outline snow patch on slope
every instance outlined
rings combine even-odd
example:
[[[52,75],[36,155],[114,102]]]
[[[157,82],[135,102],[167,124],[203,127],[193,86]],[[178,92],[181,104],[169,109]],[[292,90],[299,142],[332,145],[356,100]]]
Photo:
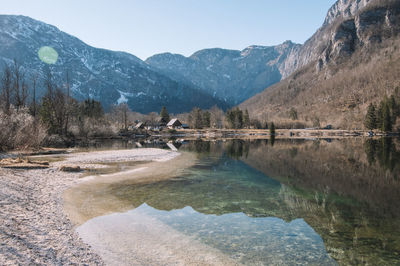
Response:
[[[120,92],[120,97],[117,101],[117,104],[127,103],[128,101],[128,97],[132,97],[133,95],[130,93],[125,92],[118,90],[119,94]]]
[[[83,57],[81,57],[81,61],[87,69],[91,72],[96,75],[99,75],[100,73],[100,71],[97,71],[93,69],[93,66],[88,63],[88,59],[87,59]]]

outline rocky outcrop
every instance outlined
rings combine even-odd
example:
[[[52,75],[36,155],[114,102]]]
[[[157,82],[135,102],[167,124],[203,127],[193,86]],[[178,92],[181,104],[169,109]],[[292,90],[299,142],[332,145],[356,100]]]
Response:
[[[303,46],[294,58],[298,63],[294,68],[300,68],[316,60],[318,69],[322,69],[325,64],[331,61],[336,61],[340,62],[348,56],[352,55],[356,49],[376,43],[399,34],[400,16],[400,3],[396,1],[386,0],[387,1],[371,0],[339,0],[329,11],[327,16],[323,25]]]
[[[346,19],[355,16],[359,10],[363,8],[369,3],[375,0],[338,0],[329,10],[325,19],[323,26],[327,26],[335,22],[336,19]]]
[[[311,126],[316,120],[340,128],[357,128],[363,125],[364,117],[369,104],[380,102],[385,94],[389,95],[397,93],[395,88],[399,86],[398,70],[400,66],[399,62],[400,2],[391,0],[370,0],[364,8],[358,5],[359,9],[350,8],[351,12],[346,13],[338,12],[333,16],[331,11],[329,16],[336,20],[326,19],[331,23],[325,23],[301,48],[298,53],[289,58],[297,71],[286,79],[268,88],[261,93],[249,99],[239,106],[243,109],[248,109],[250,116],[255,116],[263,120],[267,115],[269,120],[281,121],[283,125],[290,122],[289,112],[292,107],[297,110],[299,118],[304,125]],[[361,3],[359,0],[347,1],[348,7],[357,6],[351,3]]]

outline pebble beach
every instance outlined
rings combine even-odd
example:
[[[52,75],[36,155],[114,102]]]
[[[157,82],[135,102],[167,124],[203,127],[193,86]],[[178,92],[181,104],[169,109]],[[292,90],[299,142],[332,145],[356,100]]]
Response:
[[[73,165],[79,165],[84,168],[93,164],[134,161],[167,161],[179,155],[180,153],[157,149],[137,149],[135,150],[107,151],[67,154],[64,161],[51,163],[48,169],[22,170],[0,168],[0,265],[25,265],[30,264],[63,265],[67,264],[92,265],[104,265],[102,259],[94,252],[92,248],[83,242],[75,230],[75,225],[68,217],[64,210],[63,194],[66,189],[83,182],[80,173],[59,172],[59,167],[64,164]]]

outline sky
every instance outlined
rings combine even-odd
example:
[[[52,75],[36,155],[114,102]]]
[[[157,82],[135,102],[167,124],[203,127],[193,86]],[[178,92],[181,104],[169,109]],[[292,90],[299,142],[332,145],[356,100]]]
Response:
[[[288,40],[298,43],[304,43],[322,24],[329,8],[333,5],[336,0],[308,0],[304,1],[296,0],[0,0],[0,14],[6,14],[25,15],[55,26],[65,32],[77,37],[91,46],[113,50],[129,52],[144,60],[155,54],[165,52],[177,53],[189,56],[196,51],[206,48],[221,48],[241,50],[251,45],[276,45]]]

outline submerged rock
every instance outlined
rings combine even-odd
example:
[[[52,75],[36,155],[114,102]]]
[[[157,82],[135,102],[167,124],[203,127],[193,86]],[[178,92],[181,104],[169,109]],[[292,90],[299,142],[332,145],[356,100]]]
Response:
[[[82,170],[80,166],[62,166],[58,169],[61,171],[66,172],[81,172]]]

